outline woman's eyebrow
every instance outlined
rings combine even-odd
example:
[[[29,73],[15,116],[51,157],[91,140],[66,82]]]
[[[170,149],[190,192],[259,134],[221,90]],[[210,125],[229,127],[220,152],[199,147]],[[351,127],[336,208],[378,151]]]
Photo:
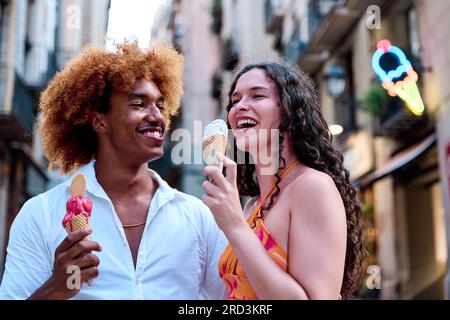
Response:
[[[265,86],[255,86],[253,87],[252,87],[248,90],[251,91],[255,91],[263,89],[263,90],[267,90],[270,89]]]

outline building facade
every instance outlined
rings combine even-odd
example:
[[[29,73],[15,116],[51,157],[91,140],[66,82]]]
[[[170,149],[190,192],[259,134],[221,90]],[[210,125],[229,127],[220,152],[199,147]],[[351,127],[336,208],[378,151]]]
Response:
[[[360,293],[362,297],[387,299],[448,298],[448,233],[449,227],[448,182],[449,162],[448,73],[448,57],[445,53],[449,34],[448,20],[440,18],[450,11],[447,2],[413,1],[333,1],[329,0],[291,1],[267,1],[281,8],[268,21],[279,21],[277,28],[271,30],[281,41],[279,48],[288,60],[297,64],[311,75],[317,83],[323,113],[328,123],[341,125],[343,132],[334,139],[343,152],[345,164],[350,171],[352,180],[359,186],[370,254]],[[413,115],[401,99],[389,96],[382,87],[372,68],[371,61],[378,41],[386,39],[405,52],[419,76],[418,86],[425,106],[425,113],[420,116]]]
[[[201,6],[210,12],[210,23],[197,24],[199,28],[210,28],[201,32],[203,41],[210,41],[213,45],[195,56],[187,43],[196,37],[189,23],[197,19],[194,13],[183,7],[181,0],[172,2],[171,12],[177,12],[166,25],[172,26],[169,43],[179,43],[188,61],[186,73],[187,96],[182,114],[184,127],[189,127],[196,118],[194,109],[198,107],[205,120],[224,116],[223,109],[219,106],[220,88],[229,81],[230,73],[237,64],[278,53],[307,72],[316,82],[323,114],[329,125],[338,125],[343,132],[335,135],[335,142],[344,154],[345,166],[349,169],[352,181],[359,187],[369,255],[359,294],[361,298],[398,299],[435,299],[450,298],[450,269],[448,261],[450,245],[450,94],[449,64],[450,21],[444,18],[450,11],[450,3],[446,1],[402,0],[275,0],[245,1],[235,0],[207,1]],[[396,96],[390,96],[382,86],[372,67],[372,57],[379,41],[385,38],[403,51],[418,75],[417,85],[426,111],[420,116],[413,114],[405,101]],[[191,175],[183,170],[184,191],[190,191],[201,173],[199,166]],[[195,100],[197,86],[210,87],[211,82],[214,100]],[[196,83],[197,69],[209,74]],[[208,72],[197,64],[208,65]],[[183,16],[185,10],[194,16]],[[211,27],[218,35],[211,36]]]
[[[171,153],[178,140],[169,142],[163,159],[150,165],[167,174],[165,178],[183,191],[199,197],[204,193],[200,185],[204,181],[201,148],[203,127],[211,121],[225,116],[222,101],[222,88],[229,80],[233,69],[240,63],[247,63],[253,59],[275,54],[273,46],[274,37],[265,32],[265,0],[248,1],[244,0],[201,0],[197,1],[179,0],[165,2],[156,15],[157,19],[152,29],[152,44],[159,43],[171,44],[184,55],[185,63],[184,81],[185,89],[185,94],[180,114],[172,126],[174,129],[182,128],[190,133],[191,154],[183,159],[183,163],[176,163],[169,169],[164,167],[173,160]]]
[[[72,1],[42,0],[11,0],[1,1],[0,42],[0,278],[2,273],[10,225],[24,202],[33,196],[46,190],[52,183],[52,173],[47,171],[47,160],[43,156],[37,131],[37,120],[39,116],[37,106],[40,93],[56,71],[64,65],[67,59],[87,43],[102,44],[105,40],[106,27],[109,5],[109,0],[93,1],[84,0]]]

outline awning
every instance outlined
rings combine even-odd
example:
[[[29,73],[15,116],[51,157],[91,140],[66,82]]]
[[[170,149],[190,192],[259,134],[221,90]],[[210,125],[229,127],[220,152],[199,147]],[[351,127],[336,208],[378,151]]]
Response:
[[[368,175],[352,182],[360,188],[363,188],[387,176],[392,174],[417,158],[428,150],[432,146],[436,143],[437,138],[435,132],[418,143],[400,152],[387,161],[384,165]]]

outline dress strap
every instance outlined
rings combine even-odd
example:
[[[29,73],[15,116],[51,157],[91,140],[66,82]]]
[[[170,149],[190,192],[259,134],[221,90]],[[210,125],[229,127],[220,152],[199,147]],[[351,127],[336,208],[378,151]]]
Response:
[[[275,182],[271,188],[261,200],[250,215],[249,218],[254,216],[260,210],[262,205],[268,197],[272,194],[276,187],[276,183]],[[280,180],[287,176],[292,169],[299,164],[299,160],[296,160],[287,167],[287,168],[280,177]]]

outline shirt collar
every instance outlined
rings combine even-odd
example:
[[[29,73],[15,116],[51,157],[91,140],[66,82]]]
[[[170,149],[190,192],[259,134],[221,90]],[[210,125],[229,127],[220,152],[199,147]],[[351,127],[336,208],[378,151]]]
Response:
[[[103,188],[99,183],[96,177],[94,168],[95,160],[94,160],[74,172],[71,178],[64,182],[69,189],[72,181],[73,176],[80,173],[84,174],[86,181],[86,186],[87,192],[98,197],[106,200],[111,201],[107,195]],[[175,197],[175,190],[168,185],[155,171],[149,169],[149,174],[153,180],[157,181],[158,185],[159,185],[154,196],[158,201],[161,205],[166,202],[169,201]]]

